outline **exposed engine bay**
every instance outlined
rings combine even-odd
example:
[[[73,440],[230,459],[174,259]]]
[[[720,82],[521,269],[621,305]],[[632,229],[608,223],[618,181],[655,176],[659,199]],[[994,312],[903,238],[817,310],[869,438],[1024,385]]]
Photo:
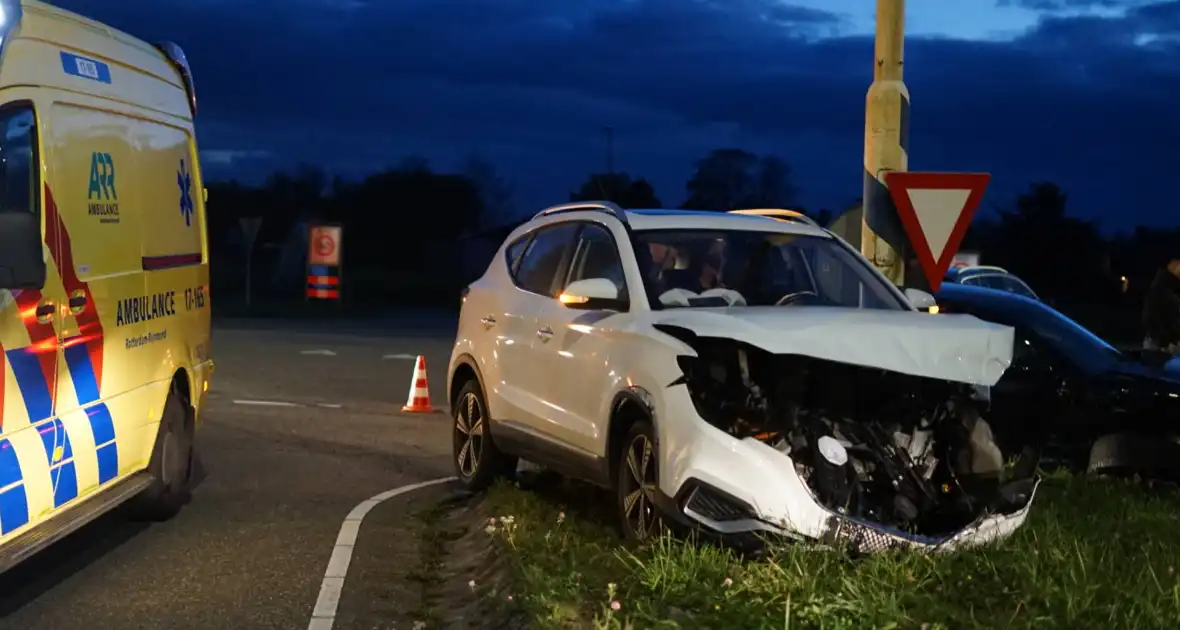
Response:
[[[740,439],[752,437],[788,455],[818,502],[836,513],[928,538],[953,534],[986,514],[1012,512],[1026,504],[1035,462],[1020,461],[1013,469],[1025,478],[1005,479],[1005,459],[981,413],[987,406],[970,385],[797,355],[774,354],[734,340],[675,334],[695,349],[699,355],[678,357],[684,376],[672,385],[686,384],[698,414],[709,424]]]

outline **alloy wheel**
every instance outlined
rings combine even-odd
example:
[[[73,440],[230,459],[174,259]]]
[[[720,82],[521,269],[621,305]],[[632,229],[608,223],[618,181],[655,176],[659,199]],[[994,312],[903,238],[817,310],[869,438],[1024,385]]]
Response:
[[[466,478],[473,476],[477,472],[483,455],[484,417],[480,403],[474,393],[467,393],[456,414],[455,431],[456,442],[461,445],[456,455],[459,470],[462,476]]]
[[[646,435],[637,435],[628,446],[624,465],[628,468],[623,478],[623,516],[626,525],[638,540],[646,540],[656,532],[659,525],[654,499],[657,486],[655,458],[653,444]]]

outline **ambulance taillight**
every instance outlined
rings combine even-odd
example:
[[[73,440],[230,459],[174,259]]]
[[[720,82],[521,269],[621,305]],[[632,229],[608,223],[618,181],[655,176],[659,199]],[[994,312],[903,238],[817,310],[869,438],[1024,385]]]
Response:
[[[182,48],[177,44],[173,42],[161,42],[154,44],[177,69],[181,75],[190,104],[190,110],[195,118],[197,109],[195,89],[190,65]]]

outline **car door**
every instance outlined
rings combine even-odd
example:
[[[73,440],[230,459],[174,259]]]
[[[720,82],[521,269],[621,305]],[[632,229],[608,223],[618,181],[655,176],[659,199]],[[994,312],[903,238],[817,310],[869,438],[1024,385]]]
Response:
[[[77,484],[72,463],[62,442],[66,435],[56,414],[54,400],[58,385],[57,370],[60,354],[56,328],[60,325],[65,296],[63,286],[50,263],[43,288],[0,290],[0,409],[0,535],[5,535],[27,524],[36,524],[76,495]],[[37,122],[31,102],[17,102],[0,107],[0,155],[6,156],[0,165],[0,213],[39,213],[46,228],[44,242],[52,252],[57,252],[55,213],[45,211],[53,201],[42,194]]]
[[[602,455],[595,451],[602,442],[600,435],[606,419],[602,417],[603,399],[611,390],[610,348],[620,316],[616,312],[575,309],[564,306],[556,297],[573,281],[603,277],[615,284],[621,296],[629,296],[617,242],[613,234],[603,225],[592,222],[584,222],[578,235],[577,244],[554,294],[538,311],[538,335],[534,342],[536,378],[545,384],[540,393],[547,416],[541,430],[566,447],[588,456]]]
[[[558,272],[562,268],[571,252],[579,224],[564,222],[538,228],[511,276],[513,287],[503,296],[494,326],[497,331],[497,355],[498,377],[493,386],[504,405],[503,411],[495,411],[499,421],[509,424],[517,424],[534,430],[545,425],[549,412],[545,405],[544,382],[536,363],[534,343],[538,335],[538,313],[555,298],[554,289]]]
[[[514,391],[505,391],[505,384],[511,377],[517,348],[514,340],[506,331],[510,329],[508,314],[517,312],[507,306],[517,301],[514,277],[524,252],[531,243],[535,233],[530,231],[520,236],[504,248],[503,256],[489,265],[488,272],[467,287],[462,294],[462,306],[459,327],[459,342],[476,357],[485,390],[486,401],[494,418],[519,417],[518,396],[514,396]],[[503,265],[499,270],[495,265]]]

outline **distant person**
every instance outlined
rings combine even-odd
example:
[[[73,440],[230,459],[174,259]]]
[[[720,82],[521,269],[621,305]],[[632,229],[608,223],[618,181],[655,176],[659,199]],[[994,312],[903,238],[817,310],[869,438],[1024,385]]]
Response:
[[[1144,301],[1143,318],[1145,332],[1144,349],[1163,350],[1172,354],[1180,354],[1180,258],[1173,258],[1159,271],[1149,287]]]

